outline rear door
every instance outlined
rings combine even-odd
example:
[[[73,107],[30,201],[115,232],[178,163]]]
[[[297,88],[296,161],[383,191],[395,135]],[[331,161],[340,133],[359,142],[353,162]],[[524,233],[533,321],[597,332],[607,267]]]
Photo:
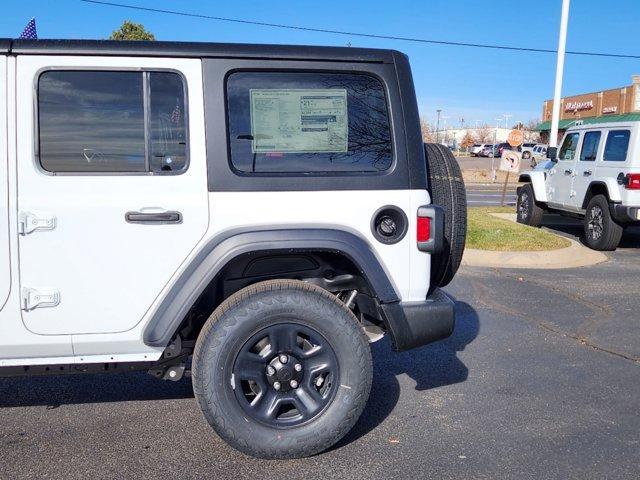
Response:
[[[596,176],[596,163],[602,142],[602,133],[599,129],[592,131],[587,131],[584,133],[575,169],[575,174],[573,182],[571,203],[575,209],[582,209],[586,193],[589,186]]]
[[[71,334],[114,333],[129,330],[139,322],[163,288],[207,230],[208,216],[201,61],[193,59],[69,57],[23,56],[17,60],[18,131],[35,132],[35,142],[30,141],[31,135],[19,136],[17,150],[20,229],[19,242],[21,287],[23,298],[23,320],[28,329],[38,334]]]

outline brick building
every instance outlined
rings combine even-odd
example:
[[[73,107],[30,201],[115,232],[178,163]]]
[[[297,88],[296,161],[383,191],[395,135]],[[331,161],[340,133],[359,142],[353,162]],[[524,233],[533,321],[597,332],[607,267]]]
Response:
[[[584,124],[611,121],[640,120],[640,75],[633,75],[632,84],[624,87],[583,94],[562,98],[561,103],[559,129],[559,137],[563,135],[565,130],[574,124],[576,120],[581,120]],[[551,120],[553,104],[553,100],[546,100],[543,105],[542,116],[542,122],[536,128],[541,134],[543,141],[547,142],[551,126]]]

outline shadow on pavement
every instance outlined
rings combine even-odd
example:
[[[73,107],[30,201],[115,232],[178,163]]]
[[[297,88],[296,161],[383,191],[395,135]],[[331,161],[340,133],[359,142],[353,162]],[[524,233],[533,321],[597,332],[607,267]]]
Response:
[[[352,431],[337,446],[354,441],[379,425],[395,409],[400,393],[400,385],[396,377],[405,373],[416,382],[416,390],[422,391],[465,381],[468,375],[468,369],[456,355],[477,337],[479,326],[478,316],[473,308],[464,302],[456,302],[456,325],[452,336],[445,340],[420,348],[398,354],[393,351],[388,337],[372,346],[374,365],[374,377],[370,399],[362,416]],[[0,379],[0,408],[35,406],[59,407],[60,405],[133,401],[145,401],[194,398],[190,379],[178,382],[160,381],[143,372],[129,373],[54,376],[48,377],[21,377]]]
[[[559,234],[570,237],[584,244],[582,237],[583,231],[583,225],[581,220],[554,214],[550,214],[543,217],[542,226]],[[630,226],[625,229],[620,243],[618,248],[640,248],[640,226]]]
[[[372,345],[374,368],[374,375],[370,398],[361,417],[349,434],[334,446],[335,449],[352,442],[365,435],[383,422],[396,406],[400,393],[400,386],[397,377],[404,374],[410,377],[416,384],[415,388],[419,392],[466,381],[468,374],[468,369],[456,355],[477,337],[479,330],[479,317],[474,308],[464,302],[456,302],[456,325],[453,333],[449,338],[424,347],[400,353],[394,353],[388,337]]]

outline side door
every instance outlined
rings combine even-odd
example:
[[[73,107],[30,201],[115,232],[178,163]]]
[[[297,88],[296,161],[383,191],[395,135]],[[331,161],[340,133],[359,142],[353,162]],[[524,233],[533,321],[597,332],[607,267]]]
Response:
[[[22,317],[27,329],[38,334],[84,334],[121,332],[134,328],[208,228],[208,212],[201,61],[193,59],[114,57],[22,56],[17,59],[17,131],[35,132],[35,142],[30,141],[31,135],[20,135],[17,143],[20,279],[23,306]]]
[[[548,172],[549,177],[546,183],[548,203],[555,207],[567,210],[572,210],[571,201],[571,189],[577,161],[577,155],[580,139],[580,132],[570,132],[565,135],[554,166]]]
[[[10,269],[10,253],[9,222],[8,217],[9,213],[8,204],[8,168],[7,109],[7,57],[0,54],[0,311],[4,307],[10,291],[11,274]]]
[[[577,162],[575,169],[575,174],[572,187],[572,197],[571,201],[573,208],[582,210],[585,197],[588,188],[590,184],[596,176],[596,162],[601,144],[602,132],[598,130],[596,131],[588,131],[584,133]]]

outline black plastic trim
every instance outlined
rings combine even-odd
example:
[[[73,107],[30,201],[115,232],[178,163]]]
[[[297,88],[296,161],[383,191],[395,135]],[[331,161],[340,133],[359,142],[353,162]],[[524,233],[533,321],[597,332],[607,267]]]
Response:
[[[358,62],[393,63],[395,54],[400,54],[392,50],[348,47],[332,47],[292,45],[246,44],[194,42],[140,41],[79,40],[57,39],[37,40],[15,39],[0,39],[0,51],[29,55],[88,55],[111,56],[153,56],[207,58],[251,58],[275,60],[324,60]]]
[[[251,252],[288,252],[288,253],[329,251],[343,254],[359,268],[368,284],[378,300],[381,304],[396,302],[400,299],[385,269],[367,240],[355,234],[343,230],[316,228],[283,228],[270,227],[263,230],[235,230],[211,239],[199,252],[172,287],[152,316],[143,333],[143,340],[146,345],[156,347],[163,347],[168,344],[190,309],[195,303],[203,291],[226,264],[237,256]]]
[[[431,343],[448,337],[452,334],[455,324],[455,303],[441,290],[437,288],[422,302],[400,302],[380,305],[388,329],[391,335],[395,351],[404,351]]]
[[[640,207],[632,207],[626,206],[619,204],[610,204],[610,211],[612,216],[617,222],[626,224],[631,223],[638,223],[638,219],[637,214],[640,209]]]

